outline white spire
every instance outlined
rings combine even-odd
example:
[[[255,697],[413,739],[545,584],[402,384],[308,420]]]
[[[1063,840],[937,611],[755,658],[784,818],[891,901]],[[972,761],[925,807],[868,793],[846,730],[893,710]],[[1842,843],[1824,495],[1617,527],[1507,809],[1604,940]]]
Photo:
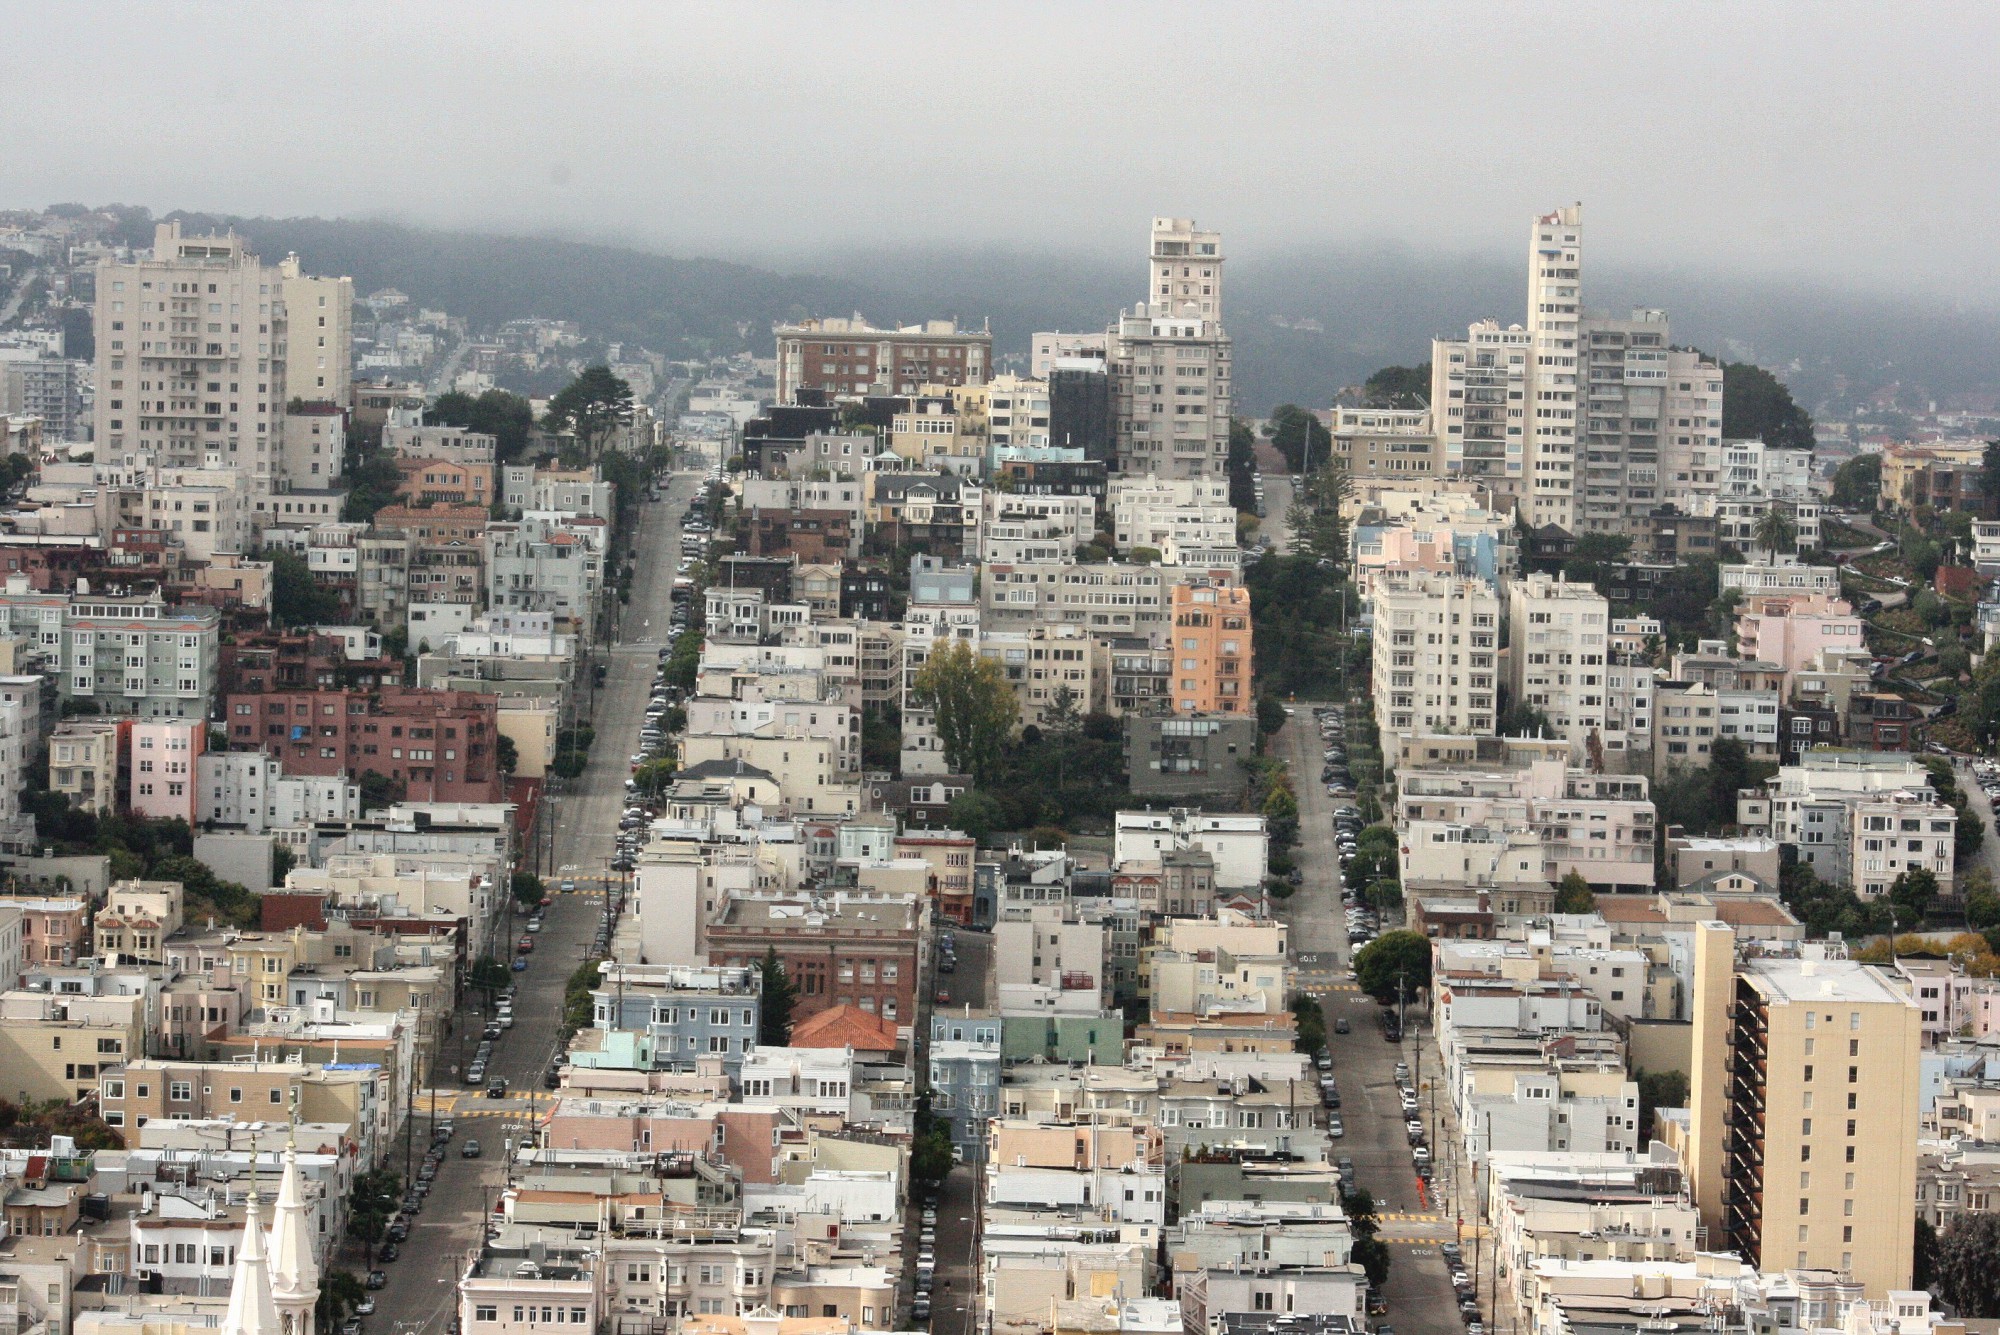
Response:
[[[267,1259],[258,1197],[254,1190],[247,1200],[244,1240],[238,1252],[232,1281],[230,1301],[219,1335],[281,1335],[281,1325],[275,1305]]]
[[[319,1278],[314,1249],[314,1238],[297,1162],[295,1142],[289,1143],[283,1153],[283,1173],[276,1202],[271,1233],[271,1266],[273,1289],[277,1303],[291,1319],[286,1335],[308,1335],[312,1311],[319,1297]]]

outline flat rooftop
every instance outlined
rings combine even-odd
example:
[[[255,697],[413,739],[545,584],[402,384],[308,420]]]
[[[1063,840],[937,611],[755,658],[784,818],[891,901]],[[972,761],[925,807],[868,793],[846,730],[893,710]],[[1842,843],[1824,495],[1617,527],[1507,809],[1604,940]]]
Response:
[[[1888,982],[1880,972],[1870,966],[1847,960],[1782,960],[1762,959],[1743,962],[1741,976],[1773,1001],[1787,1003],[1829,1000],[1894,1004],[1914,1008],[1914,1000]]]

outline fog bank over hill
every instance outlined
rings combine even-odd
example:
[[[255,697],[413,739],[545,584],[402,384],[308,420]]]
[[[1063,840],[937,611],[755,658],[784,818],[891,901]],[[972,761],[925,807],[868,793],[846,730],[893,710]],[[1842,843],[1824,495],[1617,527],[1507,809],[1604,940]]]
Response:
[[[798,271],[555,239],[433,230],[374,220],[183,215],[191,225],[235,226],[269,259],[296,250],[312,270],[352,275],[361,293],[389,285],[481,325],[529,315],[574,319],[596,337],[634,340],[674,355],[770,348],[773,320],[860,312],[880,324],[949,316],[969,325],[990,321],[1000,354],[1023,353],[1036,329],[1097,330],[1144,294],[1143,256],[1124,261],[998,249],[890,249],[823,254],[802,260]],[[1284,401],[1319,406],[1381,365],[1424,362],[1431,338],[1488,316],[1509,324],[1523,319],[1526,295],[1523,257],[1450,255],[1359,246],[1244,254],[1229,259],[1225,319],[1237,347],[1238,400],[1245,413],[1259,414]],[[1585,300],[1592,308],[1660,307],[1673,317],[1676,342],[1779,369],[1806,403],[1824,411],[1894,381],[1937,398],[2000,389],[2000,315],[1907,295],[1894,298],[1800,282],[1754,281],[1678,269],[1623,270],[1606,263],[1585,269]]]

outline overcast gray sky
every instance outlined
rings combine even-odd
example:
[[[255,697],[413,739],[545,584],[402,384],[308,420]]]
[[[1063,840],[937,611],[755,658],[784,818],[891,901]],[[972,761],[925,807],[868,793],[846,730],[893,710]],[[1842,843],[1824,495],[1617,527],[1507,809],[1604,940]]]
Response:
[[[2000,4],[1654,3],[1530,4],[905,4],[429,3],[228,4],[1,0],[0,206],[78,200],[245,213],[387,215],[423,223],[632,241],[672,252],[764,260],[884,242],[1137,252],[1152,213],[1187,214],[1225,230],[1236,258],[1292,244],[1364,241],[1513,255],[1535,210],[1580,198],[1588,220],[1587,260],[1757,268],[1876,288],[1910,281],[1986,304],[1999,293]]]

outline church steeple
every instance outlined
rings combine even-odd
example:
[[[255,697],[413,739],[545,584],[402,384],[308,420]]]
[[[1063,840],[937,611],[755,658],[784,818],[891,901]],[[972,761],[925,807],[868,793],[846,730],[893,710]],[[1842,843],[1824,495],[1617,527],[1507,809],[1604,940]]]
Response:
[[[281,1335],[315,1335],[315,1312],[321,1286],[315,1256],[314,1233],[302,1186],[294,1143],[288,1143],[283,1155],[284,1169],[275,1208],[271,1233],[271,1270],[274,1301],[282,1323]]]
[[[281,1325],[274,1301],[271,1277],[269,1271],[258,1195],[253,1191],[247,1201],[243,1244],[238,1251],[232,1281],[230,1301],[219,1335],[282,1335]]]

